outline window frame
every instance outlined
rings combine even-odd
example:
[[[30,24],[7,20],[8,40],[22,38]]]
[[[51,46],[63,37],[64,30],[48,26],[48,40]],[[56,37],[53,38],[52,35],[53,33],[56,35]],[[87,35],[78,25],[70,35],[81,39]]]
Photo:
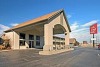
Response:
[[[26,40],[25,42],[26,34],[24,33],[20,33],[19,36],[20,34],[19,39],[19,45],[21,46],[25,46],[25,44]],[[21,43],[22,40],[22,45]],[[21,36],[22,34],[22,38]],[[24,37],[23,38],[23,36],[24,36]]]

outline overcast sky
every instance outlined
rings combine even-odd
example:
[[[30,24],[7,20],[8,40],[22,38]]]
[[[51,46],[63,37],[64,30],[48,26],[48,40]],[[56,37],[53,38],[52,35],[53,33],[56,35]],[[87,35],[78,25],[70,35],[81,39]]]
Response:
[[[21,23],[28,20],[33,19],[38,17],[49,13],[60,9],[64,9],[65,12],[70,25],[72,31],[70,35],[71,38],[75,38],[79,41],[82,42],[84,40],[90,41],[90,38],[93,36],[89,34],[89,29],[90,25],[95,24],[93,23],[98,23],[98,32],[99,30],[98,34],[94,35],[100,38],[100,0],[0,0],[0,34],[5,30],[11,28],[11,27]],[[63,38],[63,35],[62,36]]]

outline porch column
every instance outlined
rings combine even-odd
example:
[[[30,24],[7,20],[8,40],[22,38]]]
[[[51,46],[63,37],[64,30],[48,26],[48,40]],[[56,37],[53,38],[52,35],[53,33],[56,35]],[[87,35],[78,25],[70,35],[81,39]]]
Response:
[[[49,24],[45,24],[44,27],[44,42],[43,51],[49,51],[53,50],[53,29]]]
[[[14,31],[13,32],[13,39],[14,49],[19,49],[19,33],[18,33]]]
[[[68,32],[65,36],[65,47],[68,48],[69,42],[69,34]]]
[[[25,44],[26,48],[29,48],[29,34],[26,34],[26,38],[25,42],[26,40]]]

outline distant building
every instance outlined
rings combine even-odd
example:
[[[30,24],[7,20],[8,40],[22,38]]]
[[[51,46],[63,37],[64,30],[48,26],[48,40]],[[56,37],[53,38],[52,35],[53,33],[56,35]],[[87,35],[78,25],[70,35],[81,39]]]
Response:
[[[90,47],[91,45],[90,43],[89,45],[87,41],[82,41],[84,42],[80,45],[83,47]]]
[[[88,42],[87,41],[83,41],[83,44],[88,44]]]
[[[69,43],[74,45],[75,46],[79,45],[79,42],[74,38],[70,38],[69,41]]]
[[[76,41],[76,39],[74,38],[70,38],[69,41],[70,44],[74,44]]]

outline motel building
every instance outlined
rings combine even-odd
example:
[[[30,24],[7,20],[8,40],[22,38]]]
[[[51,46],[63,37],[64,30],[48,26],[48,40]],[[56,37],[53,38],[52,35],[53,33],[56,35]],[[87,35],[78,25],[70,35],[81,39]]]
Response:
[[[11,49],[23,49],[38,48],[42,48],[43,50],[44,51],[40,51],[39,54],[48,55],[56,53],[62,52],[66,50],[70,49],[69,46],[69,35],[71,31],[70,27],[67,20],[64,10],[60,10],[53,12],[49,14],[45,15],[35,19],[31,20],[28,21],[20,24],[5,31],[4,31],[7,37],[9,37],[10,41]],[[57,34],[65,34],[65,38],[62,38],[54,36],[55,35]]]

